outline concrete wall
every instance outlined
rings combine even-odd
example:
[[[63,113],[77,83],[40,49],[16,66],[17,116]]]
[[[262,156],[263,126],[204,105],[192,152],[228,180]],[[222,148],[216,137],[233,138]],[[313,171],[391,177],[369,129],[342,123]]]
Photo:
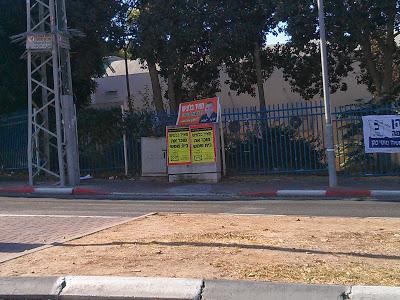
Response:
[[[124,103],[127,99],[125,72],[126,71],[122,60],[111,63],[115,73],[108,70],[108,76],[106,77],[95,79],[97,86],[96,92],[92,95],[92,105],[95,107],[103,107],[118,106]],[[134,106],[139,109],[152,104],[152,91],[150,77],[148,71],[142,68],[137,60],[129,62],[129,77],[131,94],[133,99]],[[277,69],[265,83],[264,85],[267,103],[271,105],[275,104],[290,103],[304,101],[301,96],[297,93],[292,92],[289,83],[284,80],[282,71]],[[225,82],[228,78],[227,74],[221,71],[221,92],[217,94],[221,100],[222,108],[236,108],[252,106],[258,106],[258,98],[247,94],[237,95],[235,91],[231,91]],[[339,91],[332,95],[332,106],[340,106],[353,103],[357,99],[370,99],[371,95],[367,90],[366,86],[357,84],[355,75],[352,74],[344,80],[348,86],[348,90],[344,92]],[[166,82],[161,82],[164,92],[166,89]],[[314,100],[319,100],[321,97],[315,97]],[[143,99],[147,99],[147,103],[144,102]]]

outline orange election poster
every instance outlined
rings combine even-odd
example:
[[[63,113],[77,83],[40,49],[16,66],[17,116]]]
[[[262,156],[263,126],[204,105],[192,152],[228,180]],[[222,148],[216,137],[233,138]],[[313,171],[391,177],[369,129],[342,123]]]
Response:
[[[180,104],[179,109],[179,113],[176,125],[180,126],[197,125],[199,124],[216,123],[219,121],[219,99],[216,97],[212,98],[183,103]]]

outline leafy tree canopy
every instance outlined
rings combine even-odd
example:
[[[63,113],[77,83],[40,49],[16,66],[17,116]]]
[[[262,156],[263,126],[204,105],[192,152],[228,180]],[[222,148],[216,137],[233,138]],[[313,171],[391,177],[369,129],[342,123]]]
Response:
[[[325,0],[325,7],[331,88],[334,93],[337,89],[346,90],[346,86],[342,81],[345,76],[359,67],[361,72],[357,79],[359,83],[366,84],[369,90],[374,96],[375,102],[383,102],[392,101],[399,97],[400,91],[400,44],[395,42],[400,30],[400,0],[345,0],[341,1]],[[280,64],[283,68],[286,79],[292,84],[294,90],[300,93],[304,98],[308,99],[321,92],[322,88],[319,47],[318,8],[314,0],[292,0],[290,1],[281,1],[278,18],[286,22],[286,32],[291,38],[290,42],[280,49]]]
[[[78,29],[86,35],[81,38],[74,38],[71,42],[71,56],[74,96],[78,105],[83,106],[89,103],[91,94],[95,88],[95,84],[92,78],[102,76],[105,71],[104,57],[113,51],[122,32],[115,24],[116,18],[125,8],[122,0],[100,0],[94,1],[66,0],[68,24],[70,28]],[[0,74],[0,113],[5,113],[27,108],[27,84],[26,61],[20,59],[25,47],[10,43],[10,36],[26,31],[26,3],[22,0],[1,0],[0,5]]]

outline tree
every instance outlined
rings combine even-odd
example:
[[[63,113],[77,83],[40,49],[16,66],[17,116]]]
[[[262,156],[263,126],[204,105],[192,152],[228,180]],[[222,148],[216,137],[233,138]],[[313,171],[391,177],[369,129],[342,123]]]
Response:
[[[361,71],[357,78],[359,83],[366,84],[376,103],[383,103],[394,100],[400,96],[400,45],[395,40],[400,30],[400,0],[346,0],[340,1],[326,0],[325,7],[331,87],[332,92],[346,89],[343,79],[358,65]],[[286,78],[297,92],[307,99],[311,98],[322,91],[322,79],[320,75],[320,67],[318,17],[318,9],[314,0],[292,0],[290,1],[281,1],[279,16],[287,23],[286,32],[291,38],[290,42],[281,49],[282,58],[280,62]]]
[[[80,30],[86,36],[81,38],[74,38],[71,42],[71,57],[74,97],[79,107],[89,104],[91,94],[95,88],[95,83],[92,78],[99,77],[105,74],[104,58],[115,49],[115,39],[119,33],[114,25],[115,17],[121,9],[121,0],[102,0],[96,1],[66,0],[68,23],[69,27]],[[25,109],[27,104],[27,80],[26,61],[20,59],[24,51],[24,47],[11,43],[10,36],[26,31],[26,2],[21,0],[3,0],[0,4],[0,71],[2,75],[0,79],[0,113],[12,112],[21,109]]]
[[[124,9],[123,0],[101,0],[95,1],[73,0],[67,0],[66,2],[68,23],[69,27],[77,29],[84,33],[85,37],[73,39],[71,43],[71,63],[74,93],[75,99],[79,106],[84,106],[88,104],[90,100],[90,95],[95,91],[95,83],[93,78],[100,77],[105,74],[105,69],[104,58],[115,51],[118,47],[118,41],[123,33],[116,24],[118,20],[117,16],[125,13]]]
[[[125,63],[125,75],[127,95],[127,102],[129,110],[132,111],[133,107],[133,100],[131,94],[129,76],[128,59],[131,59],[129,48],[132,46],[131,43],[133,38],[132,34],[131,25],[132,21],[134,18],[134,9],[130,8],[133,6],[134,0],[124,0],[119,2],[120,8],[117,13],[112,23],[114,30],[113,29],[114,35],[110,38],[117,48],[116,55],[123,58]]]
[[[11,44],[9,37],[14,34],[26,31],[26,22],[24,14],[14,13],[20,11],[25,11],[26,7],[25,1],[13,1],[1,1],[0,4],[0,85],[0,114],[2,114],[26,108],[27,104],[27,93],[26,62],[20,59],[20,57],[24,51],[24,47],[15,44]]]
[[[277,21],[275,17],[275,10],[276,8],[274,0],[248,0],[226,1],[214,1],[216,7],[215,11],[220,11],[219,15],[215,15],[218,31],[213,38],[214,51],[220,56],[225,66],[227,73],[230,78],[227,82],[232,90],[236,90],[238,94],[243,93],[248,93],[254,96],[255,92],[254,85],[258,87],[259,103],[261,110],[265,110],[266,106],[266,101],[264,91],[264,82],[272,73],[274,69],[274,57],[272,49],[266,47],[267,42],[266,35],[274,30],[277,25]]]
[[[214,60],[210,52],[210,41],[209,37],[211,28],[207,26],[207,11],[208,1],[175,1],[165,6],[165,1],[157,0],[139,0],[136,7],[140,13],[134,25],[136,32],[136,38],[134,50],[134,56],[147,62],[152,80],[154,94],[160,96],[158,73],[164,78],[168,85],[167,95],[171,111],[177,111],[180,101],[193,99],[199,97],[214,96],[219,86],[219,63]],[[155,67],[158,66],[159,72]]]

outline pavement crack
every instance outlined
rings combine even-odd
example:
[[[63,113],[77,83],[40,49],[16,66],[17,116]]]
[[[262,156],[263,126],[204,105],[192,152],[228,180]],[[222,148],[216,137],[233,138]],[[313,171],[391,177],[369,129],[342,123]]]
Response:
[[[60,299],[59,298],[63,290],[66,286],[66,279],[65,277],[61,277],[59,280],[58,284],[57,285],[57,290],[55,291],[57,295],[56,298],[56,299]]]
[[[201,285],[199,294],[197,299],[195,300],[202,300],[203,298],[203,294],[205,287],[205,282],[206,281],[202,280],[202,285]]]
[[[352,287],[351,285],[348,290],[348,291],[343,292],[342,295],[341,294],[343,300],[349,300],[351,299]]]

